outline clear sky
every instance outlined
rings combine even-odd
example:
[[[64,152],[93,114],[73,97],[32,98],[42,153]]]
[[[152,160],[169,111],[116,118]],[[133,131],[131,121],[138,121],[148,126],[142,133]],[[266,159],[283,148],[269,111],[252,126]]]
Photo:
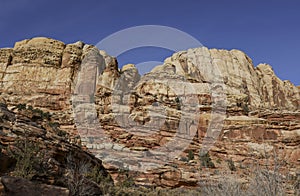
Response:
[[[300,1],[296,0],[253,0],[249,1],[243,0],[187,0],[183,1],[171,0],[83,0],[79,1],[73,0],[0,0],[0,47],[13,47],[14,42],[37,36],[49,37],[69,43],[81,40],[86,43],[95,44],[107,36],[122,29],[138,25],[164,25],[176,28],[189,34],[196,38],[205,46],[209,48],[240,49],[251,57],[255,65],[259,63],[267,63],[272,65],[277,75],[282,79],[291,80],[295,85],[300,85]],[[135,49],[119,57],[120,64],[132,62],[136,64],[145,61],[161,61],[172,53],[162,49],[145,48],[141,50]]]

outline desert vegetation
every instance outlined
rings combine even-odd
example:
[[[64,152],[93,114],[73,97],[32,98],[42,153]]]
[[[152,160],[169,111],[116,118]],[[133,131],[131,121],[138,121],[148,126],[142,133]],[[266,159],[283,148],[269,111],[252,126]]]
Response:
[[[134,177],[128,170],[124,169],[120,170],[118,178],[119,183],[113,184],[109,176],[105,175],[101,169],[84,160],[77,159],[75,154],[70,153],[66,158],[65,163],[66,170],[64,183],[62,185],[70,190],[70,195],[75,196],[102,195],[160,195],[164,196],[173,195],[212,195],[229,196],[233,195],[252,196],[252,195],[277,196],[286,195],[286,185],[283,181],[287,178],[279,171],[283,164],[273,155],[273,164],[271,165],[268,158],[265,166],[253,165],[252,173],[250,175],[250,181],[247,183],[241,181],[237,174],[234,173],[237,169],[232,159],[224,160],[218,160],[217,163],[227,162],[229,171],[221,174],[220,180],[211,181],[205,180],[199,180],[199,186],[193,189],[185,188],[165,189],[153,187],[148,187],[138,186],[135,184]],[[44,172],[43,168],[44,154],[38,144],[28,140],[17,140],[13,148],[8,148],[9,154],[15,161],[15,166],[11,175],[18,176],[31,180],[33,180],[36,173],[40,174]],[[211,168],[216,167],[210,157],[209,152],[199,157],[202,167]],[[296,194],[299,194],[299,176],[293,178],[293,187]],[[192,152],[188,152],[188,159],[193,160]],[[99,193],[99,187],[101,191]]]

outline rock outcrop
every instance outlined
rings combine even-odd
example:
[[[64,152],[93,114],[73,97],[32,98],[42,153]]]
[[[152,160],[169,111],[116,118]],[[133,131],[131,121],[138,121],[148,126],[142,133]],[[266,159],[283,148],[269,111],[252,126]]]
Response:
[[[102,177],[112,184],[111,178],[103,166],[101,161],[78,145],[72,144],[68,141],[69,134],[59,128],[59,124],[52,117],[49,113],[33,107],[20,104],[10,110],[7,107],[5,100],[1,98],[0,101],[0,176],[4,175],[0,180],[0,194],[7,195],[69,195],[69,192],[74,194],[74,190],[67,190],[72,187],[69,183],[78,183],[73,186],[78,186],[80,182],[95,193],[101,194],[102,189],[84,177],[80,178],[81,175],[86,175],[81,168],[85,168],[92,170],[97,169],[98,178]],[[10,177],[6,175],[20,176],[24,178]],[[77,181],[73,179],[76,174]]]
[[[280,80],[275,74],[270,65],[262,64],[255,67],[249,57],[241,51],[209,49],[203,47],[175,53],[144,76],[140,76],[134,65],[126,65],[120,70],[116,59],[90,45],[79,42],[67,44],[48,38],[34,38],[16,43],[12,49],[0,49],[0,96],[5,99],[9,109],[25,103],[44,112],[48,112],[58,124],[58,128],[68,133],[70,142],[85,145],[98,157],[104,160],[104,165],[110,172],[116,182],[118,174],[118,164],[123,161],[134,170],[139,170],[134,177],[137,184],[167,187],[196,186],[202,179],[216,179],[220,178],[216,171],[228,171],[227,162],[231,160],[239,167],[235,171],[246,179],[254,160],[262,164],[266,160],[265,153],[271,154],[275,151],[277,156],[285,161],[285,168],[290,175],[296,175],[299,170],[300,120],[300,90],[290,82]],[[215,164],[213,168],[204,168],[204,173],[198,170],[203,167],[201,157],[203,152],[208,153]],[[147,165],[156,165],[148,170],[141,172],[139,168],[133,167],[140,164],[141,168]],[[170,161],[162,158],[167,154],[173,157],[172,150],[179,151]],[[92,50],[95,54],[92,67],[89,58]],[[77,129],[81,126],[82,130],[79,138]],[[78,120],[86,125],[78,125]],[[91,78],[81,78],[87,75]],[[13,120],[15,116],[9,113]],[[101,132],[96,126],[101,126]],[[42,134],[48,134],[43,129]],[[187,145],[181,147],[181,142]],[[82,96],[87,93],[89,97]]]
[[[2,184],[4,188],[2,189],[4,190],[0,192],[0,196],[1,194],[9,196],[19,196],[28,195],[32,196],[49,195],[54,195],[69,196],[69,190],[65,188],[54,186],[43,184],[37,184],[25,179],[14,177],[6,176],[0,178],[0,184]]]
[[[207,83],[218,82],[214,74],[219,74],[225,85],[227,97],[228,105],[229,108],[236,106],[240,107],[239,104],[243,104],[248,105],[250,110],[265,109],[275,109],[300,110],[298,90],[293,84],[288,81],[281,81],[275,74],[271,66],[266,64],[261,64],[254,68],[252,61],[247,55],[240,51],[236,50],[226,51],[228,50],[222,50],[202,48],[198,48],[173,54],[172,57],[166,59],[163,65],[152,70],[156,72],[164,69],[170,65],[174,65],[176,74],[186,76],[188,80],[198,83]]]

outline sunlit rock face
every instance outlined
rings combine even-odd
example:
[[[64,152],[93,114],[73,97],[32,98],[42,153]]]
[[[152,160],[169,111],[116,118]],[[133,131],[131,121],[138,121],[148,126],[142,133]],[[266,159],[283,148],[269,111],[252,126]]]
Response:
[[[291,173],[299,171],[300,143],[300,88],[287,81],[280,80],[275,74],[270,65],[262,64],[255,67],[249,57],[241,51],[210,49],[203,47],[175,53],[147,74],[141,76],[133,64],[125,65],[120,70],[116,58],[93,46],[78,42],[71,44],[65,44],[59,41],[47,38],[35,38],[15,43],[14,48],[0,49],[0,96],[10,108],[24,103],[52,114],[52,118],[59,122],[59,127],[70,134],[70,141],[87,146],[89,150],[104,161],[105,165],[117,182],[119,157],[131,167],[140,163],[158,166],[146,171],[139,171],[135,177],[136,183],[146,185],[156,185],[164,187],[196,186],[200,180],[211,177],[215,179],[220,177],[215,171],[228,171],[227,160],[232,159],[238,166],[236,173],[245,174],[251,170],[251,160],[257,160],[261,164],[264,160],[264,148],[271,154],[275,150],[279,157],[286,161],[286,167]],[[201,150],[207,149],[216,167],[206,169],[207,175],[198,171],[201,166],[199,154]],[[164,148],[167,144],[171,154],[177,144],[180,152],[166,163],[162,157],[167,152]],[[216,115],[221,126],[221,130],[213,131],[211,123]],[[216,91],[221,97],[221,110],[226,113],[215,110],[217,101]],[[94,119],[88,126],[80,123],[86,120],[87,116]],[[88,61],[92,50],[99,60]],[[207,148],[205,142],[208,137],[214,140]],[[194,155],[194,160],[186,160],[190,152]],[[187,144],[185,148],[180,148],[181,143]],[[179,143],[172,143],[173,139],[178,139]],[[216,163],[217,159],[223,161]]]

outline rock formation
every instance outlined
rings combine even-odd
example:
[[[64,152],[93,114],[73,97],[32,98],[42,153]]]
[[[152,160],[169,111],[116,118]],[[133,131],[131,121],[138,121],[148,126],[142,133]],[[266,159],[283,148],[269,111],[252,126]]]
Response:
[[[245,182],[255,160],[262,165],[266,159],[265,153],[272,155],[276,151],[276,156],[285,161],[284,167],[289,175],[296,176],[300,168],[300,90],[290,82],[280,80],[275,74],[270,65],[262,64],[255,67],[249,57],[241,51],[209,49],[203,47],[175,53],[144,76],[140,76],[134,65],[126,65],[120,70],[116,59],[90,45],[79,42],[67,44],[48,38],[34,38],[15,43],[14,48],[0,49],[0,95],[5,101],[10,110],[22,103],[52,115],[51,119],[57,122],[60,130],[67,132],[69,142],[84,145],[98,157],[104,160],[104,165],[116,182],[118,174],[118,165],[121,159],[126,163],[124,167],[130,166],[134,170],[140,170],[134,176],[136,184],[166,187],[197,186],[200,180],[221,178],[216,171],[228,171],[227,161],[233,161],[237,166],[236,173],[241,174]],[[205,172],[198,170],[203,166],[201,162],[201,152],[208,153],[215,164],[213,168],[204,168]],[[140,163],[158,165],[144,172],[135,167]],[[166,160],[162,158],[167,152],[171,155],[177,147],[181,150],[171,159]],[[77,124],[78,120],[83,122],[86,118],[93,119],[87,131],[87,125]],[[38,128],[42,135],[48,135],[48,130]],[[95,128],[96,124],[101,126],[101,134]],[[16,119],[12,113],[7,113],[9,118]],[[94,65],[90,67],[92,58],[96,58]],[[94,57],[90,57],[91,51],[95,53]],[[180,143],[187,144],[181,148]],[[88,98],[83,96],[89,94]]]
[[[71,183],[80,183],[74,179],[74,175],[85,175],[85,173],[81,174],[75,172],[84,172],[81,168],[88,168],[93,171],[97,169],[96,175],[112,182],[110,176],[104,168],[101,161],[80,146],[70,143],[70,138],[68,133],[59,128],[59,122],[49,113],[43,111],[30,105],[23,104],[19,104],[15,107],[8,109],[4,99],[0,97],[0,176],[4,176],[0,178],[0,195],[68,195],[72,192],[73,196],[74,190],[67,190],[71,187]],[[101,188],[82,176],[82,184],[89,188],[90,192],[97,194],[102,194]],[[6,175],[15,175],[21,177],[11,177]]]
[[[7,176],[5,177],[0,178],[0,183],[4,185],[2,186],[5,187],[5,195],[23,196],[24,195],[38,196],[43,195],[55,195],[68,196],[69,194],[69,190],[65,188],[58,187],[44,184],[39,184],[31,182],[31,181],[20,178]]]

